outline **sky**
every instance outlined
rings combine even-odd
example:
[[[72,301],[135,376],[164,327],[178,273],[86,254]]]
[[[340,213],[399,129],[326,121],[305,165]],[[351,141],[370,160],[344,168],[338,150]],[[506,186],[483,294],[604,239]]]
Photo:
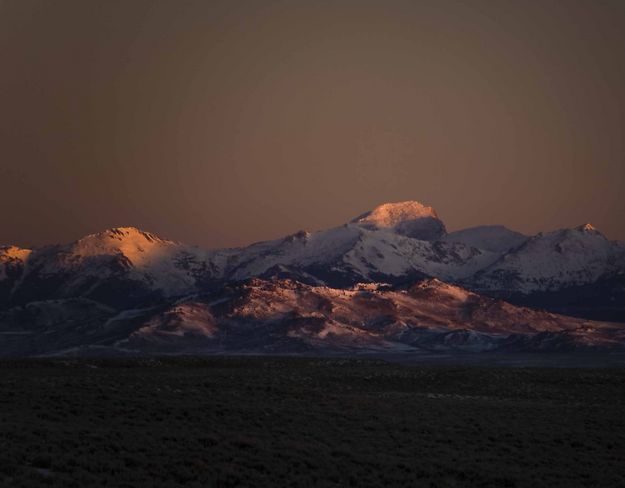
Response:
[[[514,1],[288,0],[284,1],[0,0],[0,244],[31,246],[68,241],[115,226],[135,226],[177,240],[206,247],[238,246],[303,230],[315,230],[339,225],[383,202],[415,200],[434,207],[450,231],[481,224],[501,224],[528,234],[591,222],[610,239],[625,239],[625,1]]]

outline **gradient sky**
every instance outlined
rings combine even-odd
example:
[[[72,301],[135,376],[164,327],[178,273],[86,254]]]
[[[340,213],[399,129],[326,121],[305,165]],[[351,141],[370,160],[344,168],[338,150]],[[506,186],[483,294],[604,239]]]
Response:
[[[0,243],[28,245],[68,241],[108,227],[134,225],[174,239],[209,247],[240,245],[305,229],[312,230],[338,225],[382,202],[414,199],[435,207],[450,230],[481,224],[501,223],[527,234],[591,222],[612,239],[625,239],[625,1],[446,1],[340,0],[278,1],[0,0]]]

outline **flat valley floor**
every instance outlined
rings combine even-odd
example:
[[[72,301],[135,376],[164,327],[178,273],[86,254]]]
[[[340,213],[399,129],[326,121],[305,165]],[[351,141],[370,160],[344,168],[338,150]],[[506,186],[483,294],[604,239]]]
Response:
[[[473,487],[625,487],[625,368],[522,368],[483,366],[397,364],[376,360],[269,357],[181,357],[177,358],[0,360],[0,487],[255,487],[268,486],[291,487]]]

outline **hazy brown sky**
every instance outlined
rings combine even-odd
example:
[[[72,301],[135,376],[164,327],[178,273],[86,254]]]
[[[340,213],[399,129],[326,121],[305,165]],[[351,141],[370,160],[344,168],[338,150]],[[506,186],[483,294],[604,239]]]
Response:
[[[111,226],[134,225],[175,239],[205,246],[237,245],[278,236],[303,228],[311,230],[337,225],[382,202],[414,199],[435,207],[450,230],[479,224],[500,223],[528,233],[591,222],[611,238],[625,239],[625,1],[440,1],[344,0],[274,1],[0,0],[0,242],[27,245],[67,241]]]

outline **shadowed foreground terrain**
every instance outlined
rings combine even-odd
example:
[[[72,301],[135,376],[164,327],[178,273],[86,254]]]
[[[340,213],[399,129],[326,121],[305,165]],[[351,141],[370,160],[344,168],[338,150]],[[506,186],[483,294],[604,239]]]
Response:
[[[404,365],[372,360],[213,357],[203,358],[52,360],[7,360],[0,362],[0,486],[127,486],[400,486],[455,487],[474,486],[588,486],[625,487],[625,369],[558,369]]]

